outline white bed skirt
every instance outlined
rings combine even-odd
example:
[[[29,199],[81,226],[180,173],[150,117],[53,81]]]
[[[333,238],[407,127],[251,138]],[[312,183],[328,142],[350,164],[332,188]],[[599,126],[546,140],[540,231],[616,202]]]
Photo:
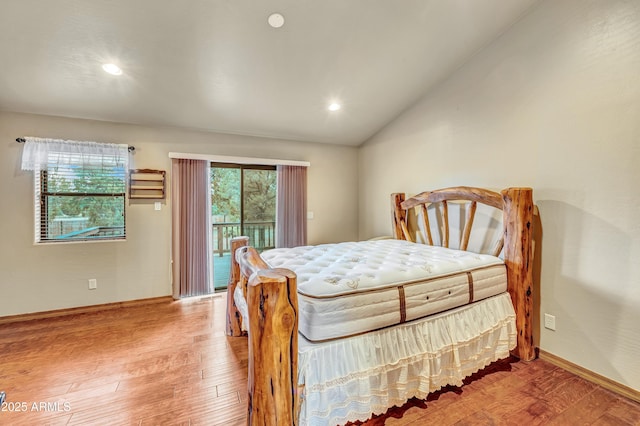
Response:
[[[504,293],[468,305],[418,320],[352,337],[319,343],[311,343],[299,334],[299,355],[298,366],[301,402],[299,426],[340,425],[350,421],[363,421],[375,414],[381,414],[394,406],[400,406],[413,397],[424,399],[428,394],[448,385],[461,386],[463,379],[495,361],[509,356],[509,351],[516,346],[515,314],[509,294]],[[247,307],[241,292],[236,291],[235,300],[246,322]]]
[[[300,335],[299,344],[299,382],[304,385],[301,389],[302,402],[299,425],[336,425],[357,420],[363,421],[375,414],[385,413],[392,406],[400,406],[413,397],[424,399],[428,394],[448,385],[461,386],[463,379],[497,360],[507,357],[516,344],[515,314],[509,294],[505,293],[469,305],[409,323],[349,338],[321,343],[310,343]]]

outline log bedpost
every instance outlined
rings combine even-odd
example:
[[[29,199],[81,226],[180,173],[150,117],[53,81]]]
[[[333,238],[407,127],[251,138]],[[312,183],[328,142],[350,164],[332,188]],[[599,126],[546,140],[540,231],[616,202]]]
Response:
[[[254,426],[298,425],[297,371],[298,367],[298,316],[296,278],[294,273],[285,269],[273,269],[271,270],[260,270],[252,274],[248,282],[247,295],[248,306],[255,307],[249,311],[249,344],[248,387],[249,395],[247,424]]]
[[[517,346],[513,353],[522,360],[529,361],[535,358],[535,347],[533,339],[533,278],[532,274],[533,266],[532,238],[533,212],[532,188],[507,188],[501,192],[503,199],[504,247],[504,259],[507,271],[508,287],[516,313]]]
[[[235,256],[236,250],[241,247],[249,245],[249,237],[236,237],[231,239],[231,257],[230,276],[227,287],[227,305],[226,334],[229,336],[240,336],[248,334],[242,331],[241,326],[241,315],[236,306],[234,299],[234,293],[241,276],[240,267]]]
[[[405,193],[392,193],[391,196],[391,207],[392,229],[394,238],[400,240],[405,240],[407,239],[404,234],[402,225],[404,222],[406,227],[406,211],[401,207],[401,203],[405,200]]]

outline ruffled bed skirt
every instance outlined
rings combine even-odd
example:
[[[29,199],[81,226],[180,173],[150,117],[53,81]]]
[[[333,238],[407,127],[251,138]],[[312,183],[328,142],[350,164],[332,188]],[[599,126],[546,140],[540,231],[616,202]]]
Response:
[[[516,344],[515,314],[509,294],[505,293],[472,304],[416,321],[354,337],[321,343],[310,343],[300,335],[299,344],[299,377],[301,396],[300,425],[335,425],[358,420],[363,421],[394,406],[400,406],[413,397],[424,399],[428,394],[448,385],[462,385],[463,379],[497,360],[507,357]]]
[[[402,405],[413,397],[424,399],[428,394],[448,385],[462,386],[462,380],[493,362],[507,357],[516,344],[515,314],[509,294],[504,293],[462,307],[400,325],[347,338],[320,343],[311,343],[299,334],[299,378],[301,402],[299,425],[338,425],[357,420],[363,421],[375,414],[382,414],[392,407]],[[241,291],[236,290],[234,298],[246,324],[247,306]]]

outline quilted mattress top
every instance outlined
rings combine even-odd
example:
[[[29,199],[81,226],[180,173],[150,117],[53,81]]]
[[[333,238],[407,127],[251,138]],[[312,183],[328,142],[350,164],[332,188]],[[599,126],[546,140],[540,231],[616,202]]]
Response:
[[[287,268],[295,272],[298,278],[298,292],[303,295],[315,298],[331,298],[342,295],[368,291],[468,271],[481,267],[504,264],[502,260],[493,256],[390,239],[384,240],[339,243],[268,250],[260,254],[271,267]]]

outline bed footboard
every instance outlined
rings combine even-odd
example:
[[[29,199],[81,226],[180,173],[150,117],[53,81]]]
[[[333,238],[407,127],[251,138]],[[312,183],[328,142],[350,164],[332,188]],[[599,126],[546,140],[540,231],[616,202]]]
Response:
[[[229,336],[242,336],[248,334],[242,330],[242,319],[234,300],[234,293],[236,288],[241,282],[241,275],[239,266],[235,259],[235,254],[238,249],[249,245],[249,238],[245,236],[240,237],[231,238],[231,249],[230,247],[232,261],[230,271],[230,275],[227,287],[227,304],[226,327],[226,334]]]
[[[252,275],[248,283],[247,296],[248,306],[259,306],[258,310],[249,310],[249,387],[248,423],[252,425],[296,425],[298,420],[297,409],[298,342],[296,276],[291,271],[283,269],[261,270]]]
[[[245,239],[234,239],[235,246],[232,258],[232,276],[237,278],[239,285],[246,285],[246,299],[248,307],[254,307],[248,311],[248,350],[248,402],[247,425],[296,425],[298,421],[298,312],[296,275],[292,271],[285,269],[271,269],[264,262],[255,249],[251,247],[239,247],[249,241]],[[241,316],[234,302],[227,316],[233,330],[227,330],[227,334],[233,335],[235,326],[240,327]],[[234,298],[230,287],[228,288],[228,297]]]

